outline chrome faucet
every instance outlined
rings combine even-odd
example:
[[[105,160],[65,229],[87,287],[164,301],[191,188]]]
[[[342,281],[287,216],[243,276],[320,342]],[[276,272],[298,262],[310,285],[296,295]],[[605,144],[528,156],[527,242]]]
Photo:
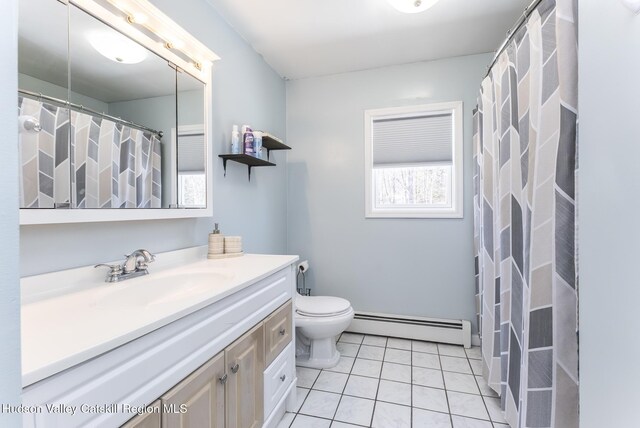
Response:
[[[143,249],[139,249],[126,256],[125,254],[125,260],[122,265],[98,264],[94,266],[95,268],[102,267],[107,267],[111,270],[107,274],[105,281],[109,283],[124,281],[124,280],[148,274],[148,263],[155,261],[155,256],[148,251]]]

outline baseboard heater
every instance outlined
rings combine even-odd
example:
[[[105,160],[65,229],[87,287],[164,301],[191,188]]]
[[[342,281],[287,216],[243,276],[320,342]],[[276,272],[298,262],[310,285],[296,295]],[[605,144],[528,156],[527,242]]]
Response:
[[[347,331],[351,332],[427,341],[462,345],[466,348],[471,347],[471,323],[466,320],[450,320],[397,315],[361,312],[356,312],[354,318]]]

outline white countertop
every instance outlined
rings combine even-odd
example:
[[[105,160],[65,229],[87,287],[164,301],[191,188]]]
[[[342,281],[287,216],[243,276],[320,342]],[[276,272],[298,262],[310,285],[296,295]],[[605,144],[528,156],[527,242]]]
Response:
[[[247,254],[241,257],[211,260],[206,260],[206,246],[158,254],[155,262],[148,266],[151,274],[117,283],[105,283],[106,270],[86,267],[23,278],[21,284],[23,293],[21,318],[22,338],[22,383],[24,387],[104,353],[220,300],[296,262],[298,256]]]

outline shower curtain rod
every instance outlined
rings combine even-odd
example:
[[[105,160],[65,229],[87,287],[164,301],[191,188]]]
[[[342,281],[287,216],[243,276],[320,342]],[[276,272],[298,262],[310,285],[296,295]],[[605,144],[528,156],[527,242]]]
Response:
[[[163,132],[152,129],[121,118],[116,117],[85,107],[82,105],[69,102],[69,101],[56,98],[38,93],[20,89],[17,91],[21,94],[37,100],[46,100],[80,112],[86,112],[94,116],[96,116],[122,124],[126,126],[155,134],[161,138],[163,136]]]
[[[543,0],[533,0],[529,6],[525,8],[523,13],[514,26],[507,32],[507,36],[504,42],[500,46],[497,51],[492,61],[487,68],[487,73],[486,71],[485,77],[487,77],[492,69],[501,53],[504,51],[513,37],[520,28],[527,20],[531,14],[542,1]]]

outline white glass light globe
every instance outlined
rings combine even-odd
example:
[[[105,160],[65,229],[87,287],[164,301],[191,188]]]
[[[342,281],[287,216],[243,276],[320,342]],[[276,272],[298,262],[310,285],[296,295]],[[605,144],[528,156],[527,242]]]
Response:
[[[95,32],[87,36],[90,43],[100,54],[113,61],[125,64],[134,64],[142,62],[148,55],[147,50],[135,42],[124,36],[116,33]]]

